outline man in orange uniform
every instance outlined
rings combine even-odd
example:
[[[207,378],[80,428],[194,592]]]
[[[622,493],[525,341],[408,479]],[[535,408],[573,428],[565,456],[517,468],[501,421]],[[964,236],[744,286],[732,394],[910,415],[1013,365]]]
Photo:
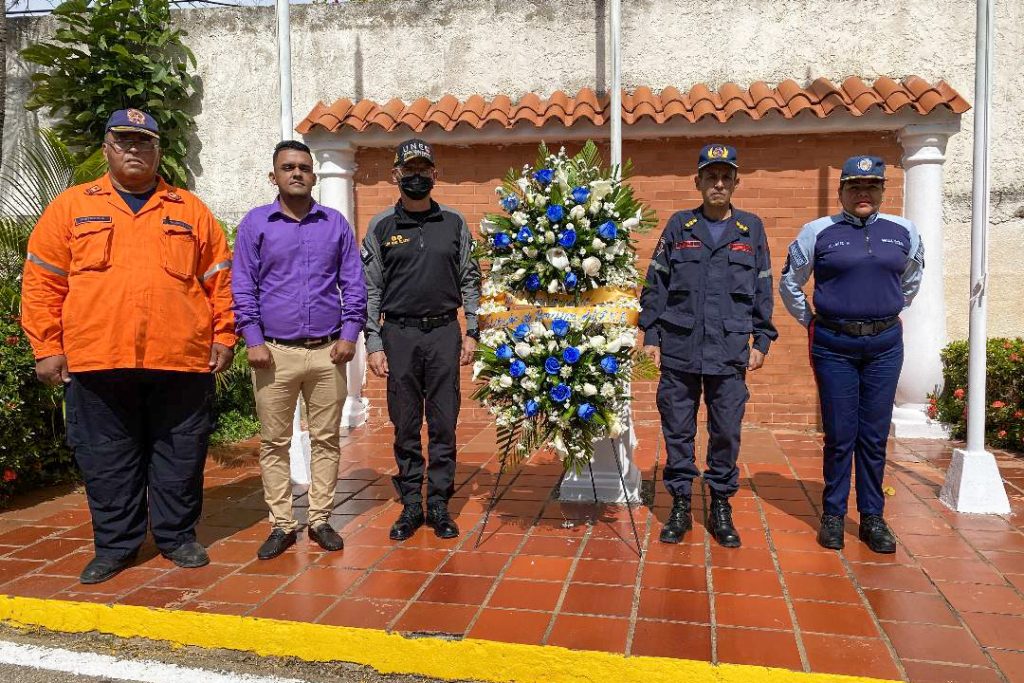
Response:
[[[230,290],[231,256],[223,232],[206,206],[190,192],[169,186],[157,173],[160,157],[158,125],[149,114],[131,108],[113,113],[107,124],[102,147],[110,172],[95,182],[76,186],[60,194],[46,209],[30,237],[23,281],[22,321],[36,358],[36,374],[43,382],[65,386],[67,437],[84,476],[94,531],[95,557],[81,573],[81,583],[101,583],[132,564],[150,526],[160,552],[181,567],[200,567],[210,562],[206,551],[196,540],[195,528],[201,513],[204,466],[210,429],[215,374],[230,366],[235,339]]]

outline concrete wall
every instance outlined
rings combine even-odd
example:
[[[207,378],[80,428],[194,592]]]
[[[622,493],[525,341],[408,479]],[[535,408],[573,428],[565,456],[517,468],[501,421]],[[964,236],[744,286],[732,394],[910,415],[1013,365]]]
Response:
[[[520,0],[379,0],[374,2],[292,6],[293,89],[296,123],[320,100],[371,98],[377,100],[508,94],[514,99],[530,91],[544,96],[559,88],[571,94],[583,87],[605,88],[609,76],[605,0]],[[772,84],[791,77],[800,82],[823,76],[838,82],[851,74],[867,78],[916,74],[930,80],[945,79],[973,103],[974,0],[740,0],[725,4],[712,0],[630,0],[623,4],[624,87],[689,87],[701,81],[714,88],[729,80],[744,86],[759,79]],[[218,214],[229,220],[239,218],[249,206],[269,200],[270,190],[264,179],[279,131],[274,8],[183,10],[177,16],[197,57],[204,88],[197,109],[198,138],[194,160],[197,190]],[[990,334],[1024,335],[1024,316],[1017,312],[1024,248],[1024,128],[1018,124],[1024,107],[1024,72],[1017,67],[1024,50],[1024,0],[1001,0],[997,5],[993,132]],[[972,113],[963,117],[963,131],[950,141],[946,171],[947,325],[952,338],[967,336]],[[20,106],[27,90],[27,70],[15,56],[8,62],[8,139],[26,117]],[[46,20],[10,20],[11,45],[23,45],[51,29]]]

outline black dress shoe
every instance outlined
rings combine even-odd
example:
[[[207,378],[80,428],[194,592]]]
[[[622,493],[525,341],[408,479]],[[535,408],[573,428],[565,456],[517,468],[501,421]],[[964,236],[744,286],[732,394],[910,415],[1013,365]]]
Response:
[[[122,558],[102,557],[98,556],[93,558],[80,573],[80,583],[87,585],[101,583],[111,579],[125,569],[132,565],[137,555],[134,553],[126,557]]]
[[[839,515],[823,514],[817,538],[818,544],[827,549],[840,550],[844,548],[844,517]]]
[[[660,534],[659,540],[663,543],[678,544],[684,534],[692,529],[692,517],[690,508],[691,502],[691,497],[682,495],[673,497],[673,505],[669,517]]]
[[[392,540],[399,541],[405,540],[412,536],[418,528],[424,524],[424,516],[421,504],[406,504],[398,519],[391,528],[389,536]]]
[[[866,514],[861,516],[861,520],[859,528],[859,537],[873,552],[883,554],[893,554],[896,550],[895,538],[888,526],[881,515]]]
[[[740,547],[741,541],[732,519],[732,509],[728,498],[713,494],[707,523],[707,527],[713,538],[723,547],[732,548]]]
[[[329,523],[325,522],[313,527],[308,527],[307,532],[310,539],[314,541],[322,548],[327,551],[335,551],[342,550],[344,546],[343,540],[340,536]]]
[[[168,553],[162,553],[164,557],[170,560],[176,565],[183,568],[197,568],[209,564],[210,560],[208,554],[201,544],[195,541],[180,545],[174,550]]]
[[[261,560],[267,560],[272,559],[280,555],[289,547],[295,544],[297,536],[297,532],[293,530],[289,532],[275,528],[257,551],[257,557]]]
[[[438,538],[445,539],[456,538],[459,534],[459,530],[457,526],[450,516],[446,502],[436,502],[428,506],[426,521],[427,525],[433,528],[435,534]]]

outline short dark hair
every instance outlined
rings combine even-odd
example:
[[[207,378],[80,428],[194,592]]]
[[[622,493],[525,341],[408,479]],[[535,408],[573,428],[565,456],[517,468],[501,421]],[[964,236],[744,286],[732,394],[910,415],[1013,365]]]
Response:
[[[296,140],[285,140],[277,144],[274,149],[272,161],[276,166],[276,160],[280,152],[287,150],[296,150],[308,154],[312,157],[311,151],[309,147],[303,143]]]

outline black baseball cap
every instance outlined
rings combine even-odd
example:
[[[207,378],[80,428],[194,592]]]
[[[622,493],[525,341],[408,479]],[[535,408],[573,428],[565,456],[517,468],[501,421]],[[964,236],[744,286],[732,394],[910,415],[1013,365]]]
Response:
[[[393,165],[395,167],[399,167],[416,158],[421,158],[435,166],[432,148],[428,143],[420,139],[414,138],[402,143],[397,147]]]

